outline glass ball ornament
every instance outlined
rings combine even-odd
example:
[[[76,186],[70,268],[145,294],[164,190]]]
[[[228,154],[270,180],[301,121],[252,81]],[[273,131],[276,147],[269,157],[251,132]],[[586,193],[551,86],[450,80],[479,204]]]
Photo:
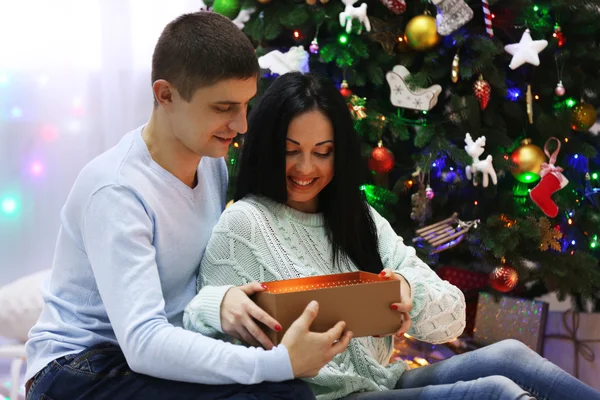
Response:
[[[371,155],[368,161],[368,168],[372,171],[376,173],[382,174],[390,172],[393,168],[395,164],[395,158],[393,154],[390,150],[383,146],[382,142],[380,141],[377,146],[372,150]]]
[[[437,31],[437,26],[436,19],[429,15],[424,14],[415,17],[410,20],[406,26],[404,38],[406,42],[412,49],[420,51],[428,50],[436,46],[440,42],[441,38]]]
[[[498,291],[503,293],[511,291],[516,285],[518,281],[518,274],[516,270],[512,267],[507,265],[502,265],[495,268],[490,274],[490,283],[493,288]]]
[[[597,119],[597,115],[596,111],[592,105],[587,103],[580,103],[573,107],[571,120],[572,124],[572,129],[578,131],[584,132],[589,130],[595,123]]]
[[[546,156],[541,148],[531,143],[531,139],[528,138],[521,141],[521,145],[511,153],[511,161],[517,166],[511,169],[512,174],[519,182],[526,183],[533,183],[540,179],[539,174],[541,170],[542,164],[546,162]]]
[[[213,4],[213,11],[226,17],[232,19],[236,18],[240,11],[241,7],[240,0],[215,0]]]
[[[343,96],[347,98],[348,97],[352,95],[352,91],[349,88],[348,82],[345,80],[343,80],[339,91]]]
[[[430,186],[431,185],[427,185],[426,189],[425,190],[425,195],[428,200],[432,200],[435,196],[435,192],[433,190]]]
[[[318,54],[320,49],[319,46],[317,38],[314,38],[311,43],[309,47],[309,49],[310,53],[314,54]]]
[[[566,90],[563,85],[562,81],[561,80],[560,82],[558,82],[556,87],[554,91],[557,96],[561,97],[565,95],[566,91]]]

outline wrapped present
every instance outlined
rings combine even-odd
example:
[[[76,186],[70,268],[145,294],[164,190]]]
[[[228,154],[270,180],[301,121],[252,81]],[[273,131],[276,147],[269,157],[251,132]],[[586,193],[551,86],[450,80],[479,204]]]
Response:
[[[474,327],[477,310],[478,292],[489,285],[489,275],[485,273],[472,271],[467,270],[450,266],[443,266],[436,270],[437,274],[444,280],[459,288],[465,294],[466,308],[466,324],[464,333],[472,336]]]
[[[473,339],[477,345],[489,345],[508,338],[517,339],[541,355],[543,351],[543,342],[548,311],[548,303],[504,296],[500,296],[498,300],[492,295],[487,293],[480,293],[478,302]]]
[[[464,269],[448,266],[443,266],[436,270],[437,274],[443,279],[462,290],[464,292],[487,287],[489,283],[489,275],[486,273],[471,271]]]
[[[276,281],[272,282],[265,282],[267,289],[252,296],[255,303],[280,323],[283,329],[279,333],[261,326],[274,345],[279,344],[283,336],[292,323],[300,316],[308,304],[315,299],[319,304],[319,313],[309,328],[315,332],[325,332],[341,321],[346,322],[346,329],[352,331],[354,337],[394,334],[401,326],[401,314],[391,309],[389,305],[401,301],[400,290],[400,281],[387,279],[378,275],[361,271]]]
[[[580,313],[569,310],[565,312],[549,312],[544,340],[543,353],[544,357],[587,384],[600,391],[600,334],[600,313]]]

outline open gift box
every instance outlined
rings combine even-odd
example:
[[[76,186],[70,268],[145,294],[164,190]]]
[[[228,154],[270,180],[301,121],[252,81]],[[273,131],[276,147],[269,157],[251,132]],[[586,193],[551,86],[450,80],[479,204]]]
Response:
[[[313,300],[319,302],[319,313],[309,329],[314,332],[324,332],[330,329],[339,321],[347,322],[346,330],[352,331],[354,337],[394,334],[401,326],[401,314],[391,309],[390,304],[400,302],[400,281],[383,278],[376,274],[364,272],[353,272],[277,281],[266,282],[267,289],[252,296],[256,304],[278,321],[282,327],[282,332],[276,332],[264,326],[261,326],[275,346],[279,344],[283,336],[292,323],[301,315],[307,305]]]

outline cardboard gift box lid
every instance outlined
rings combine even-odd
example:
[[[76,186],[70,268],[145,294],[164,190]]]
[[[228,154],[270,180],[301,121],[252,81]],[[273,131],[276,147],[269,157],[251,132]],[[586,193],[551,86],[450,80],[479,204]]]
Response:
[[[292,323],[300,316],[310,301],[315,300],[319,303],[319,313],[309,329],[314,332],[324,332],[330,329],[339,321],[344,321],[347,325],[346,330],[352,331],[354,337],[394,334],[401,326],[401,314],[391,309],[390,304],[400,302],[400,281],[383,278],[376,274],[361,271],[348,273],[327,275],[270,282],[266,282],[267,290],[257,293],[252,297],[256,304],[278,321],[282,327],[282,331],[278,333],[264,326],[261,326],[275,346],[279,344],[283,336]]]

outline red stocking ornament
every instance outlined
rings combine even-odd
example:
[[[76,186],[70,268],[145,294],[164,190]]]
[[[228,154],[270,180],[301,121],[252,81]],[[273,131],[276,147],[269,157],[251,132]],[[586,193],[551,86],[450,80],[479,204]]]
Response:
[[[552,194],[566,186],[569,181],[562,173],[563,169],[554,165],[561,146],[560,140],[555,137],[549,138],[544,147],[544,152],[549,158],[549,163],[543,163],[540,171],[541,180],[535,188],[530,192],[530,196],[534,203],[549,217],[553,218],[558,215],[558,207],[551,197]],[[549,143],[554,139],[558,145],[556,150],[550,155],[548,148]]]

